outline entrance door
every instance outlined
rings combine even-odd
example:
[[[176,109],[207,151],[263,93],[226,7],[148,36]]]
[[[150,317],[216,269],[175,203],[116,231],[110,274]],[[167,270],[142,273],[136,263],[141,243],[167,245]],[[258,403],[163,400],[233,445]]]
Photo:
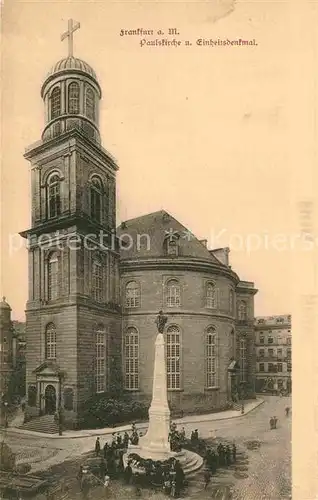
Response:
[[[56,391],[54,386],[50,385],[48,385],[45,390],[45,413],[48,414],[54,414],[56,410]]]

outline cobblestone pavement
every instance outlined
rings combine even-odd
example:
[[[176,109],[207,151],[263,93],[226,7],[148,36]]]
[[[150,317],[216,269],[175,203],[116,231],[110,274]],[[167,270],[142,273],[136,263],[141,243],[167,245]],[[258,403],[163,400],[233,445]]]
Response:
[[[203,491],[203,482],[199,477],[189,490],[192,498],[218,498],[227,500],[227,494],[217,494],[213,484],[218,482],[222,485],[234,484],[234,500],[274,500],[290,498],[291,484],[291,417],[286,417],[284,413],[285,407],[291,404],[290,398],[272,396],[264,397],[265,403],[244,417],[220,421],[195,423],[200,435],[205,438],[209,438],[215,432],[217,438],[234,441],[239,449],[248,455],[245,463],[249,469],[239,477],[233,466],[227,471],[222,471],[213,480],[207,491]],[[95,437],[72,439],[57,439],[39,438],[32,436],[15,436],[11,435],[6,437],[8,444],[15,447],[19,446],[22,454],[26,456],[30,453],[30,459],[33,463],[32,472],[39,471],[63,462],[67,459],[74,458],[94,448]],[[54,454],[40,463],[34,454],[34,449],[36,445],[40,449],[49,448]],[[269,418],[274,415],[278,418],[277,430],[269,430]],[[246,444],[254,439],[260,442],[260,448],[253,450],[248,450]],[[133,493],[125,491],[114,492],[115,498],[128,498]],[[188,434],[194,428],[194,424],[185,424],[185,429]],[[161,493],[151,493],[151,498],[161,500]],[[80,498],[73,493],[71,499]],[[102,446],[106,439],[102,438]],[[94,494],[94,498],[100,498]]]

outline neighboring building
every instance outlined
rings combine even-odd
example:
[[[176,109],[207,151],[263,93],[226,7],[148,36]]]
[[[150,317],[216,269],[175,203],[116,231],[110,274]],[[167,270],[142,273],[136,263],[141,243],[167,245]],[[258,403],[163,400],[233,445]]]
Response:
[[[156,316],[161,308],[169,316],[166,329],[168,385],[171,404],[175,409],[193,410],[222,408],[234,399],[255,395],[254,304],[255,287],[253,283],[241,281],[228,263],[228,249],[210,250],[164,210],[122,223],[116,238],[116,172],[118,168],[112,156],[102,147],[99,132],[99,105],[101,90],[94,70],[85,62],[71,55],[55,64],[43,84],[41,93],[44,103],[46,121],[41,140],[28,148],[24,157],[31,162],[32,209],[31,228],[20,234],[28,240],[29,264],[29,296],[26,308],[26,351],[27,417],[44,414],[52,414],[59,408],[63,409],[64,421],[77,426],[85,402],[93,395],[122,388],[137,398],[149,400],[151,395]],[[125,233],[133,236],[148,232],[152,247],[141,251],[134,245],[124,247]]]
[[[280,316],[275,316],[259,317],[255,318],[255,336],[256,358],[256,392],[279,392],[282,391],[290,393],[292,386],[291,374],[292,370],[292,353],[291,320],[291,315],[284,315]]]
[[[14,371],[13,381],[12,386],[12,393],[18,396],[24,397],[26,393],[26,340],[25,329],[26,325],[25,322],[22,322],[15,320],[12,321],[13,337],[13,352],[12,363]]]
[[[13,348],[13,337],[11,317],[11,307],[6,301],[5,296],[0,303],[0,390],[2,398],[7,396],[11,378],[13,370],[12,360]]]
[[[11,320],[11,308],[4,298],[0,304],[0,389],[3,400],[10,400],[16,396],[25,396],[25,349],[26,345],[25,338],[25,323]]]

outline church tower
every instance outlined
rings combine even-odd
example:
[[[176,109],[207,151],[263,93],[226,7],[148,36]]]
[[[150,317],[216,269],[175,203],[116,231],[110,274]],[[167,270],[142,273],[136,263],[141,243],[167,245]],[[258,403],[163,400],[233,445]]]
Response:
[[[118,168],[110,154],[102,147],[99,130],[99,105],[102,93],[94,70],[87,63],[73,55],[73,33],[81,26],[71,20],[61,40],[68,39],[68,56],[55,64],[42,85],[41,94],[44,104],[45,124],[41,140],[27,148],[24,156],[31,163],[31,197],[32,203],[31,228],[20,234],[28,240],[29,266],[29,295],[26,310],[26,336],[27,340],[26,371],[28,402],[26,411],[29,417],[59,412],[68,426],[77,426],[84,402],[93,394],[108,391],[113,384],[111,374],[119,381],[120,365],[120,326],[118,250],[115,234],[116,188],[116,172]]]

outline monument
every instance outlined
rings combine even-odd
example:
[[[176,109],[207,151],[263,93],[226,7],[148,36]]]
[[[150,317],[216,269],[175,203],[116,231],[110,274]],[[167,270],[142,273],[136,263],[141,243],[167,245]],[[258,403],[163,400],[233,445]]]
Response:
[[[179,452],[174,452],[170,450],[169,434],[170,432],[170,412],[167,394],[167,383],[166,364],[164,329],[168,319],[161,310],[156,319],[156,323],[158,331],[155,342],[155,352],[153,378],[153,384],[152,399],[149,411],[149,423],[147,431],[145,435],[140,437],[138,445],[129,445],[126,453],[124,457],[124,462],[127,462],[130,454],[137,455],[144,459],[150,459],[156,461],[165,461],[174,458],[180,462],[185,473],[193,472],[202,466],[203,460],[199,455],[184,449]]]

